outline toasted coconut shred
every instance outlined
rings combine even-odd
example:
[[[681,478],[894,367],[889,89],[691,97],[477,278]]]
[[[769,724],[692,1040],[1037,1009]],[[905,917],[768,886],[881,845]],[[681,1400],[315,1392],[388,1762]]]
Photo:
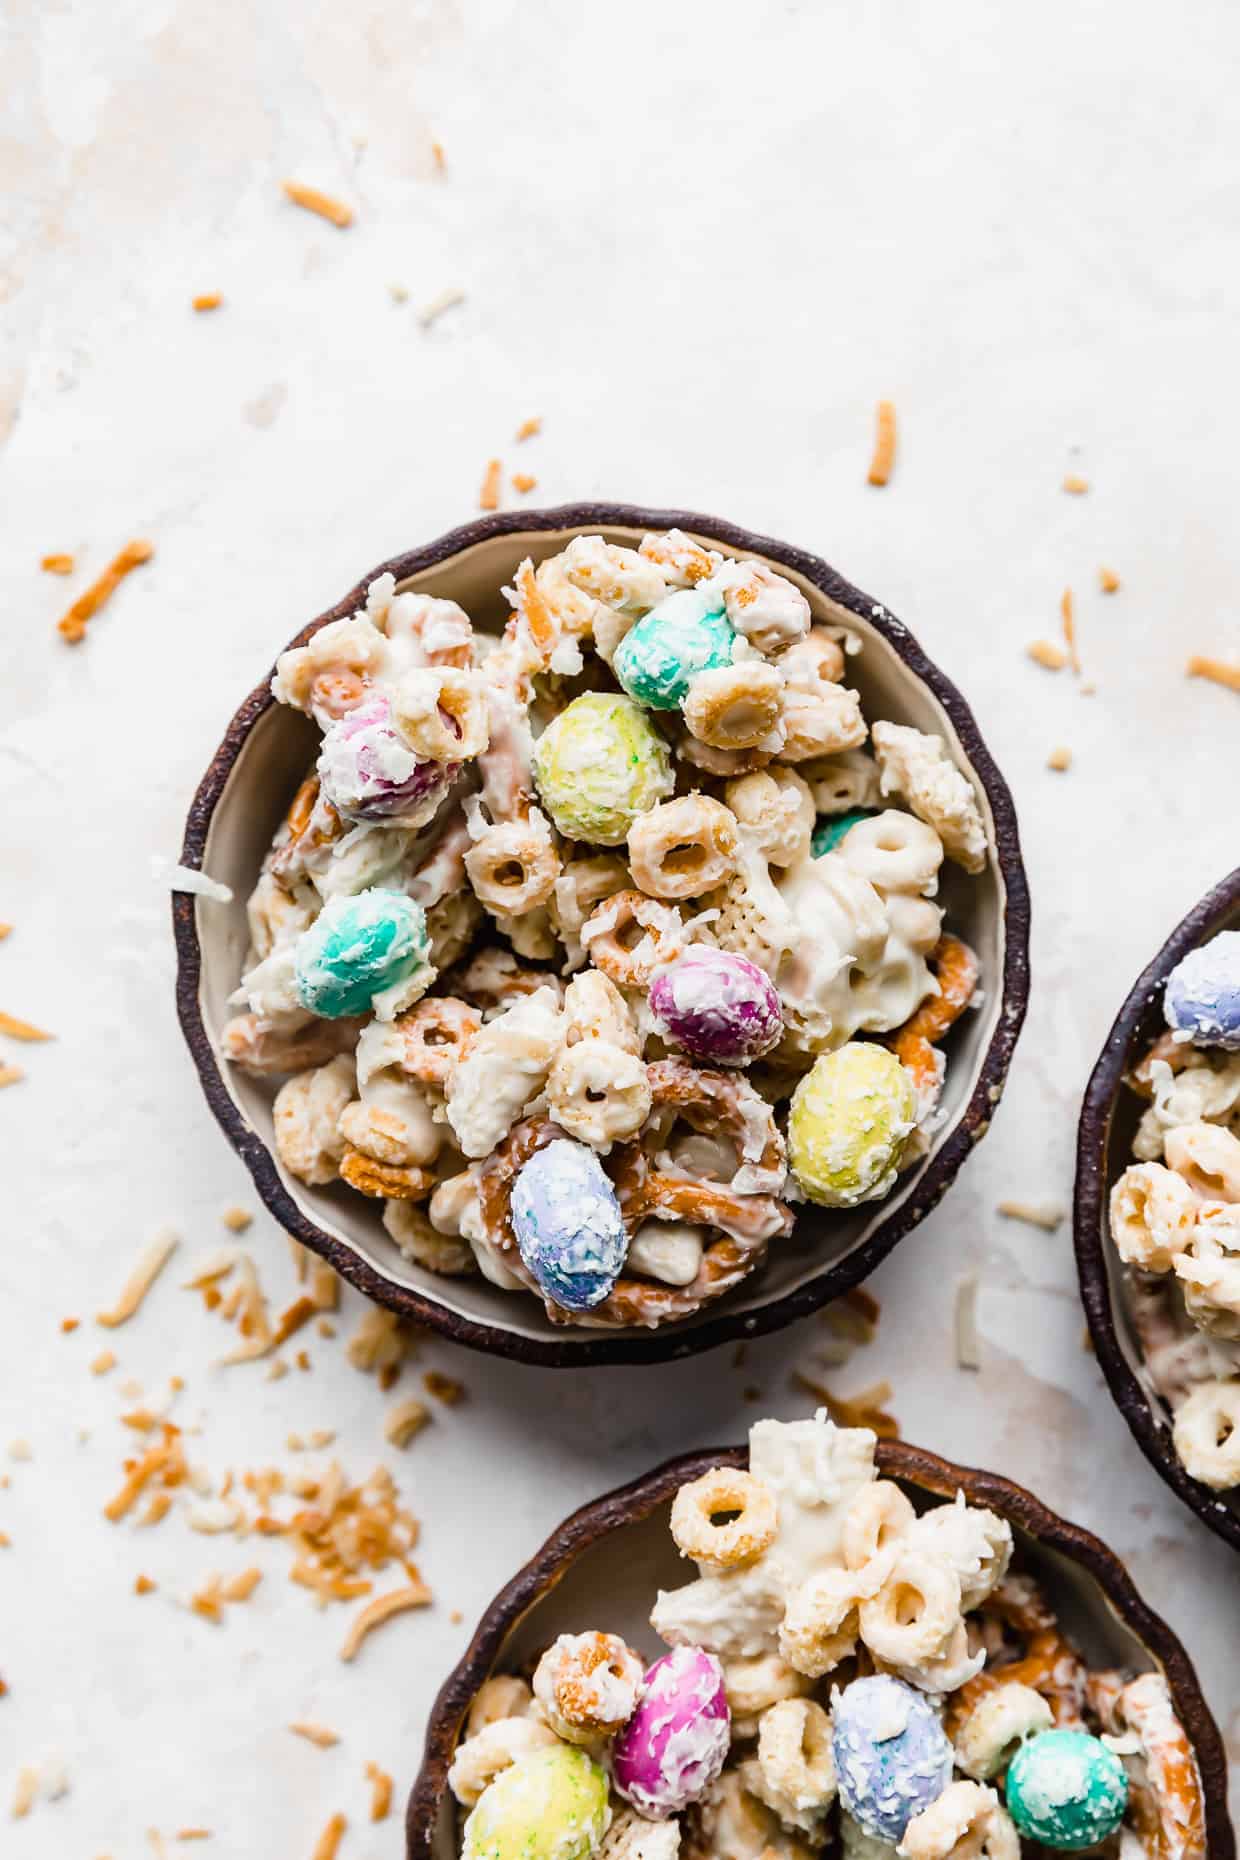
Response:
[[[522,473],[513,473],[511,481],[513,488],[518,494],[528,494],[537,488],[538,479],[530,474]]]
[[[49,1041],[55,1038],[53,1034],[0,1010],[0,1034],[25,1043],[35,1043]]]
[[[882,400],[877,404],[875,442],[868,474],[868,484],[880,487],[888,484],[894,464],[897,439],[896,413],[894,403],[888,400]]]
[[[337,1813],[332,1815],[319,1837],[313,1850],[311,1860],[336,1860],[340,1843],[347,1827],[347,1819],[343,1814]]]
[[[467,1391],[464,1384],[455,1378],[435,1370],[428,1370],[423,1377],[423,1385],[428,1393],[446,1405],[455,1406],[467,1398]]]
[[[0,1088],[12,1085],[21,1082],[26,1076],[24,1069],[16,1064],[0,1065]]]
[[[981,1353],[976,1314],[976,1307],[979,1282],[976,1270],[960,1275],[956,1286],[954,1310],[954,1334],[957,1366],[974,1372],[981,1368]]]
[[[75,557],[69,553],[51,553],[41,558],[40,567],[45,572],[65,576],[72,574],[75,564]]]
[[[1063,635],[1072,671],[1079,677],[1081,670],[1076,631],[1074,599],[1071,589],[1065,589],[1060,602],[1060,611]]]
[[[96,1314],[96,1322],[106,1327],[115,1327],[125,1322],[135,1314],[179,1243],[178,1236],[166,1228],[152,1240],[140,1255],[123,1286],[117,1302],[111,1309]]]
[[[899,1422],[882,1406],[892,1397],[892,1385],[884,1379],[849,1398],[838,1397],[818,1380],[801,1371],[795,1371],[791,1379],[793,1386],[812,1397],[826,1409],[831,1420],[838,1426],[849,1428],[863,1427],[871,1429],[880,1439],[900,1438]]]
[[[425,329],[429,329],[446,313],[462,304],[466,301],[466,293],[458,287],[450,287],[441,292],[434,298],[428,301],[416,314],[419,325]]]
[[[196,313],[210,312],[216,310],[222,306],[224,300],[222,294],[217,290],[196,295],[191,301],[191,307]]]
[[[1186,673],[1188,677],[1201,678],[1240,692],[1240,665],[1235,665],[1211,656],[1194,654],[1189,657],[1186,666]]]
[[[1112,569],[1104,566],[1099,571],[1099,584],[1102,592],[1110,594],[1118,591],[1121,586],[1120,576]]]
[[[432,1418],[430,1411],[422,1401],[410,1396],[389,1410],[384,1422],[384,1437],[391,1444],[400,1449],[406,1448],[417,1434],[429,1424]]]
[[[1083,495],[1089,492],[1090,488],[1089,480],[1078,474],[1069,473],[1062,479],[1062,490],[1066,493],[1072,495]]]
[[[221,1218],[224,1226],[233,1233],[240,1233],[245,1231],[252,1223],[254,1217],[249,1211],[239,1206],[234,1205],[224,1210]]]
[[[339,229],[345,229],[353,223],[354,216],[353,211],[348,205],[322,191],[293,180],[287,180],[282,184],[285,197],[295,205],[328,221]]]
[[[414,1571],[414,1579],[405,1587],[377,1597],[356,1615],[340,1651],[340,1658],[347,1663],[354,1659],[369,1634],[400,1613],[428,1606],[432,1600],[431,1592]]]
[[[1038,640],[1031,643],[1026,649],[1028,657],[1045,669],[1059,672],[1068,662],[1068,653],[1054,641]]]
[[[1047,765],[1050,770],[1058,772],[1065,772],[1072,766],[1072,750],[1065,746],[1055,746],[1050,752],[1047,759]]]
[[[338,1744],[340,1740],[338,1733],[323,1725],[313,1721],[304,1720],[291,1722],[288,1730],[319,1748],[326,1749]]]
[[[386,1819],[390,1811],[393,1785],[391,1776],[380,1768],[376,1763],[369,1761],[365,1764],[364,1774],[371,1784],[370,1819],[372,1823],[379,1822]]]
[[[502,466],[499,458],[492,458],[488,462],[479,494],[478,505],[482,511],[494,511],[499,508],[502,484]]]
[[[996,1209],[1000,1216],[1034,1226],[1051,1233],[1057,1230],[1065,1218],[1064,1209],[1052,1204],[1033,1204],[1011,1199],[999,1202]]]
[[[538,435],[542,428],[542,419],[537,415],[524,420],[515,433],[516,442],[523,442]]]
[[[151,558],[155,548],[149,541],[138,539],[126,544],[99,577],[78,597],[58,623],[58,631],[67,642],[76,644],[85,638],[88,622],[110,598],[124,578],[134,569]]]

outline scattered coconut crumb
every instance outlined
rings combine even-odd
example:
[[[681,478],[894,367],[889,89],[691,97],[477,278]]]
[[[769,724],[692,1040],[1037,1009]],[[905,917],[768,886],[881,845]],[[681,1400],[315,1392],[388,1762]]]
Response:
[[[502,484],[502,470],[501,461],[497,458],[492,458],[488,463],[480,491],[478,501],[479,508],[484,511],[494,511],[499,508]]]
[[[175,892],[204,897],[220,903],[230,903],[235,895],[231,888],[202,871],[169,861],[159,855],[153,855],[150,863],[153,880]]]
[[[365,1765],[364,1772],[371,1785],[370,1821],[373,1823],[385,1820],[390,1812],[393,1785],[391,1776],[380,1768],[376,1763],[369,1761]]]
[[[216,310],[222,306],[224,300],[222,294],[218,291],[197,294],[192,300],[192,309],[196,312],[210,312]]]
[[[80,1324],[80,1320],[75,1317],[65,1317],[60,1322],[60,1329],[63,1334],[70,1334],[76,1330]]]
[[[240,1603],[248,1601],[263,1579],[261,1570],[255,1566],[251,1566],[224,1582],[220,1590],[221,1598],[228,1603]]]
[[[14,1064],[0,1065],[0,1088],[12,1085],[22,1081],[26,1075],[24,1069]]]
[[[134,1584],[134,1593],[140,1597],[155,1592],[157,1588],[155,1581],[146,1575],[140,1573],[136,1578]]]
[[[899,1423],[883,1406],[893,1395],[890,1382],[882,1381],[862,1391],[853,1398],[836,1397],[824,1384],[800,1371],[794,1371],[791,1380],[793,1386],[810,1395],[827,1410],[829,1416],[838,1427],[867,1427],[880,1438],[899,1438]]]
[[[351,1365],[364,1373],[377,1372],[381,1375],[390,1370],[394,1380],[404,1359],[415,1348],[411,1331],[395,1313],[378,1306],[369,1306],[362,1315],[346,1346],[346,1355]]]
[[[1186,666],[1186,676],[1203,678],[1224,686],[1234,691],[1240,691],[1240,666],[1226,662],[1210,656],[1193,654],[1188,660]]]
[[[542,428],[542,419],[537,415],[524,420],[515,433],[515,441],[522,442],[538,435]]]
[[[449,287],[423,306],[417,313],[417,321],[422,328],[429,329],[442,315],[465,302],[466,296],[464,291],[455,287]]]
[[[1027,647],[1027,656],[1046,669],[1054,671],[1060,671],[1068,663],[1068,656],[1064,649],[1056,643],[1045,640],[1036,640]]]
[[[7,922],[0,922],[0,942],[12,934],[13,925]]]
[[[522,473],[513,473],[511,479],[513,489],[519,494],[527,494],[537,488],[538,479],[530,474]]]
[[[345,229],[353,223],[354,213],[348,205],[317,189],[292,180],[287,180],[282,184],[285,196],[294,204],[327,220],[339,229]]]
[[[294,1721],[287,1726],[291,1732],[320,1748],[329,1748],[339,1743],[339,1735],[328,1727],[313,1721]]]
[[[27,1043],[43,1042],[53,1040],[54,1035],[32,1024],[0,1011],[0,1034]]]
[[[1103,566],[1099,571],[1099,582],[1102,592],[1110,594],[1118,591],[1122,585],[1118,575],[1113,569]]]
[[[75,644],[84,639],[89,620],[108,600],[125,577],[134,569],[151,558],[155,548],[149,541],[139,539],[126,544],[99,577],[77,598],[58,623],[58,631],[67,642]]]
[[[91,1373],[97,1376],[105,1374],[115,1367],[117,1359],[113,1351],[109,1349],[105,1349],[92,1360],[89,1366]]]
[[[885,486],[889,481],[895,458],[897,434],[895,407],[893,401],[883,400],[877,404],[875,442],[868,474],[868,483],[872,486]]]
[[[11,1548],[11,1540],[6,1532],[0,1530],[0,1548]]]
[[[1000,1202],[996,1209],[1000,1216],[1025,1223],[1053,1233],[1060,1227],[1065,1217],[1062,1209],[1052,1204],[1032,1204],[1017,1200],[1008,1199]]]
[[[1060,607],[1063,635],[1072,669],[1078,677],[1081,671],[1081,663],[1077,643],[1073,594],[1070,588],[1065,590],[1061,598]]]
[[[1064,492],[1073,495],[1084,495],[1090,490],[1090,482],[1085,478],[1077,474],[1067,474],[1062,481],[1062,488]]]
[[[28,1815],[37,1797],[39,1785],[38,1770],[33,1766],[27,1765],[20,1768],[17,1775],[11,1812],[13,1819],[22,1819]]]
[[[152,1240],[140,1255],[124,1285],[116,1304],[110,1309],[96,1314],[96,1323],[110,1328],[122,1324],[135,1314],[179,1243],[178,1236],[170,1230],[164,1229]]]
[[[347,1819],[342,1813],[335,1813],[331,1817],[318,1839],[312,1853],[311,1860],[336,1860],[341,1840],[347,1828]]]
[[[44,556],[41,560],[40,567],[45,572],[65,576],[72,573],[75,565],[75,560],[73,555],[69,553],[53,553]]]
[[[412,1440],[432,1419],[430,1410],[417,1398],[409,1397],[389,1410],[384,1422],[384,1435],[389,1443],[401,1449],[406,1448]]]
[[[211,1831],[205,1828],[188,1827],[179,1830],[174,1838],[179,1842],[188,1842],[211,1839]]]
[[[19,1462],[29,1462],[33,1457],[32,1450],[29,1442],[23,1436],[15,1439],[10,1443],[8,1451],[10,1459]]]
[[[975,1371],[981,1368],[981,1356],[976,1317],[976,1306],[978,1287],[978,1275],[974,1270],[960,1275],[956,1285],[954,1313],[954,1328],[956,1359],[959,1368]]]
[[[389,1620],[402,1613],[430,1605],[433,1599],[431,1592],[418,1574],[415,1566],[406,1563],[411,1579],[408,1585],[375,1598],[363,1608],[355,1618],[340,1650],[341,1661],[350,1662],[355,1658],[368,1635]]]
[[[224,1210],[221,1218],[224,1225],[228,1230],[234,1233],[244,1232],[252,1223],[254,1217],[251,1212],[239,1206],[234,1205]]]
[[[428,1393],[446,1405],[455,1406],[462,1402],[468,1395],[464,1384],[458,1380],[439,1371],[429,1370],[423,1375],[423,1385]]]
[[[1071,767],[1072,759],[1072,750],[1065,746],[1055,746],[1050,752],[1047,759],[1047,767],[1053,771],[1065,772]]]
[[[442,174],[446,171],[446,155],[443,145],[437,140],[433,140],[431,144],[431,151],[433,163],[436,171]]]
[[[410,294],[407,287],[396,283],[390,283],[388,289],[393,301],[398,304],[405,304],[409,299]]]

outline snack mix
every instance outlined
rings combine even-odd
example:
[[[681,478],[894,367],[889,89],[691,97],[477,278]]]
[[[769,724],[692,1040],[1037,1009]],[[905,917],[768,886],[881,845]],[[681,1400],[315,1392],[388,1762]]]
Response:
[[[1110,1233],[1130,1278],[1132,1317],[1142,1346],[1145,1374],[1172,1411],[1174,1448],[1189,1474],[1217,1492],[1240,1486],[1240,1136],[1240,932],[1223,932],[1190,954],[1173,971],[1165,988],[1164,1011],[1168,1026],[1127,1080],[1147,1103],[1133,1145],[1135,1161],[1114,1184],[1110,1204]]]
[[[340,1181],[384,1203],[383,1226],[406,1257],[437,1274],[481,1273],[502,1290],[537,1294],[554,1322],[647,1327],[686,1317],[736,1287],[792,1229],[797,1200],[842,1210],[885,1197],[934,1131],[946,1064],[940,1042],[974,997],[979,963],[934,902],[944,856],[976,875],[988,856],[978,798],[939,738],[890,721],[867,724],[845,668],[861,641],[844,626],[814,624],[802,591],[761,563],[726,558],[674,530],[629,549],[580,534],[557,556],[516,569],[503,636],[480,633],[454,602],[396,590],[390,573],[371,583],[365,607],[280,656],[272,692],[321,727],[321,750],[275,838],[248,906],[252,944],[222,1048],[231,1062],[259,1075],[288,1075],[274,1102],[275,1142],[284,1169],[309,1185]]]
[[[1174,1860],[1204,1860],[1204,1810],[1197,1765],[1161,1674],[1093,1671],[1065,1635],[1034,1578],[1011,1570],[1012,1534],[1006,1519],[957,1498],[919,1513],[899,1485],[876,1476],[874,1434],[835,1426],[821,1412],[812,1420],[758,1423],[750,1432],[749,1471],[720,1466],[678,1489],[671,1510],[671,1535],[699,1578],[657,1597],[649,1621],[670,1649],[651,1664],[614,1632],[562,1633],[527,1672],[488,1677],[474,1698],[447,1778],[464,1818],[462,1860],[675,1860],[683,1847],[687,1860],[808,1860],[826,1850],[852,1860],[1007,1860],[1046,1849]]]

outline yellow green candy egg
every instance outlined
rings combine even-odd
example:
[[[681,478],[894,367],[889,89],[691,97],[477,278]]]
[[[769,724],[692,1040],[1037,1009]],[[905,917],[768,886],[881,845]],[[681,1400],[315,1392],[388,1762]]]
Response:
[[[464,1833],[463,1860],[590,1860],[606,1832],[610,1818],[606,1772],[579,1747],[559,1744],[538,1749],[505,1769],[488,1785],[468,1818]]]
[[[795,1179],[810,1200],[828,1207],[848,1207],[887,1195],[894,1183],[902,1150],[916,1120],[916,1102],[912,1079],[896,1057],[883,1046],[858,1040],[819,1058],[793,1094],[788,1123],[789,1162]]]
[[[631,823],[672,792],[673,780],[668,747],[643,710],[626,695],[594,692],[576,697],[552,722],[537,741],[534,753],[534,775],[541,798],[557,829],[568,838],[615,846],[624,841]]]

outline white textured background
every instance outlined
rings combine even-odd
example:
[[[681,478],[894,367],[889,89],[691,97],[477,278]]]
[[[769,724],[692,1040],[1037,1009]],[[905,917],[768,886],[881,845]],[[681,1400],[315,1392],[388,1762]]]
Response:
[[[178,1417],[203,1426],[191,1452],[215,1471],[283,1459],[287,1430],[334,1426],[342,1461],[359,1476],[382,1454],[382,1398],[333,1343],[310,1341],[314,1371],[268,1384],[261,1368],[212,1369],[222,1334],[168,1272],[139,1320],[113,1338],[123,1368],[99,1381],[85,1367],[105,1339],[89,1321],[155,1225],[183,1232],[182,1259],[222,1237],[220,1209],[255,1199],[200,1097],[173,1016],[167,902],[148,877],[151,853],[176,853],[186,803],[229,715],[289,635],[381,558],[469,517],[487,456],[539,475],[538,502],[599,496],[701,508],[816,549],[900,614],[965,690],[1017,796],[1035,902],[1033,1006],[999,1122],[945,1204],[879,1273],[880,1341],[838,1377],[843,1391],[888,1373],[908,1436],[1015,1476],[1111,1540],[1193,1651],[1220,1722],[1240,1740],[1236,1561],[1163,1488],[1131,1442],[1082,1343],[1069,1240],[998,1221],[1001,1196],[1067,1202],[1078,1093],[1128,983],[1183,910],[1235,862],[1236,696],[1182,677],[1186,651],[1230,649],[1240,562],[1234,417],[1239,15],[1220,0],[1175,17],[1152,0],[840,4],[361,1],[8,0],[1,61],[9,89],[0,135],[3,487],[0,793],[0,1006],[53,1028],[57,1044],[12,1051],[29,1076],[0,1099],[0,1447],[25,1437],[34,1458],[5,1464],[0,1575],[0,1790],[23,1762],[60,1752],[72,1790],[0,1837],[16,1860],[151,1854],[146,1829],[210,1826],[221,1856],[305,1856],[332,1809],[351,1818],[341,1860],[396,1860],[399,1823],[365,1826],[364,1758],[411,1779],[428,1702],[484,1601],[567,1508],[672,1451],[740,1435],[745,1381],[788,1414],[788,1370],[819,1334],[810,1326],[767,1341],[739,1371],[725,1353],[673,1368],[553,1376],[431,1347],[422,1360],[462,1375],[472,1398],[390,1462],[425,1527],[421,1563],[439,1601],[338,1663],[345,1611],[317,1614],[278,1543],[256,1546],[267,1580],[219,1629],[173,1604],[211,1567],[240,1568],[253,1550],[192,1535],[177,1517],[145,1534],[100,1518],[132,1436],[118,1424],[120,1376],[186,1379]],[[158,547],[73,652],[53,628],[71,595],[133,534]],[[1024,660],[1025,643],[1055,630],[1063,586],[1074,586],[1091,697]],[[955,1369],[950,1324],[954,1278],[980,1267],[983,1372]],[[864,485],[874,401],[887,394],[901,411],[900,468],[885,492]],[[281,200],[287,174],[348,197],[358,221],[342,234]],[[250,1234],[273,1301],[292,1294],[283,1242],[263,1215]],[[335,1725],[342,1744],[320,1753],[282,1729],[299,1714]],[[468,300],[425,333],[414,311],[451,286]],[[76,553],[72,583],[39,574],[42,553]],[[216,316],[191,315],[189,297],[218,288],[228,301]],[[511,434],[536,413],[544,436],[517,450]],[[1124,578],[1119,596],[1096,593],[1101,562]],[[1044,767],[1055,743],[1075,751],[1069,775]],[[1090,477],[1088,498],[1061,494],[1066,469]],[[139,1567],[162,1585],[141,1603],[129,1593]]]

